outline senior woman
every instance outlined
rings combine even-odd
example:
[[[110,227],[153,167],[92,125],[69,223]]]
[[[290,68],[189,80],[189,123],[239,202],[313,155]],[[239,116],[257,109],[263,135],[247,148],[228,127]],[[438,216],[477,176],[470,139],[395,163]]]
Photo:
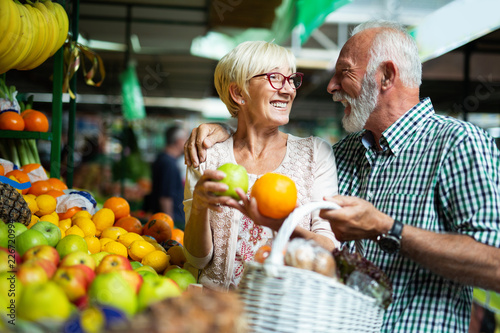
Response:
[[[290,51],[276,44],[258,41],[241,43],[220,60],[215,70],[214,80],[217,91],[232,116],[237,118],[237,130],[224,142],[216,144],[208,150],[206,160],[197,167],[187,167],[184,208],[186,215],[186,224],[184,238],[184,250],[189,263],[201,270],[199,282],[210,289],[225,290],[236,288],[243,274],[243,262],[253,260],[255,252],[263,245],[270,244],[283,221],[262,217],[253,206],[257,203],[245,199],[242,204],[227,196],[215,196],[213,192],[221,192],[227,190],[227,185],[216,181],[225,177],[223,172],[216,170],[220,165],[230,162],[244,166],[249,174],[249,191],[258,178],[269,171],[287,175],[295,181],[298,192],[298,204],[302,205],[311,201],[319,201],[338,192],[335,160],[330,145],[323,140],[315,137],[301,138],[281,132],[278,127],[288,124],[292,105],[302,81],[302,73],[296,73],[295,57]],[[331,251],[335,246],[336,241],[328,222],[319,218],[319,211],[303,218],[291,236],[314,240]]]

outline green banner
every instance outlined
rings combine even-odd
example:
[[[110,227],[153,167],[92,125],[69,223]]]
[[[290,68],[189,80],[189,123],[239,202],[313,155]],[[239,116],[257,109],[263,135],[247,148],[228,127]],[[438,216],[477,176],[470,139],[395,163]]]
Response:
[[[128,120],[132,120],[143,119],[146,115],[143,97],[141,89],[139,83],[134,65],[129,64],[122,74],[120,76],[120,81],[122,85],[122,109],[124,117]]]

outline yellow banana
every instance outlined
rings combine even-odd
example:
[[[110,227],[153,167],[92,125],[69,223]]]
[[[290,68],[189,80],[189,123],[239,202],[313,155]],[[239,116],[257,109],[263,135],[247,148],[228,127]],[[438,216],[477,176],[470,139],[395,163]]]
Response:
[[[39,26],[39,17],[37,13],[32,6],[28,5],[24,5],[25,11],[29,13],[31,21],[31,25],[32,29],[31,32],[32,44],[29,52],[25,56],[24,58],[19,60],[13,67],[15,69],[19,69],[31,62],[32,62],[39,53],[39,49],[44,42],[43,38],[38,38],[40,37]]]
[[[33,46],[32,50],[24,60],[19,63],[16,67],[16,69],[21,70],[27,70],[32,69],[31,64],[35,63],[42,55],[46,49],[47,42],[49,37],[48,34],[49,33],[47,24],[45,22],[45,18],[41,11],[37,8],[27,3],[26,7],[31,13],[33,20],[34,36],[36,36],[35,43]]]
[[[0,73],[6,72],[8,70],[16,67],[17,64],[24,59],[30,51],[34,42],[33,35],[33,27],[30,13],[22,4],[16,1],[16,5],[21,13],[21,33],[18,39],[9,53],[4,56],[0,58]]]
[[[37,67],[46,61],[54,47],[58,37],[57,24],[57,20],[55,16],[49,11],[45,5],[38,1],[36,1],[33,5],[42,12],[44,16],[46,25],[48,32],[47,36],[48,36],[45,46],[40,56],[31,63],[24,67],[23,69],[32,69]]]
[[[59,37],[56,42],[53,50],[51,51],[50,56],[54,54],[59,50],[64,43],[66,41],[69,29],[69,20],[65,9],[59,3],[55,2],[55,3],[50,0],[43,0],[43,4],[53,13],[57,20],[58,34]]]
[[[0,57],[2,57],[8,53],[13,47],[18,37],[21,30],[21,19],[20,15],[19,10],[15,4],[12,0],[0,0],[0,11],[2,12],[2,16],[8,12],[8,16],[1,20],[0,21],[0,31],[5,31],[0,37]]]

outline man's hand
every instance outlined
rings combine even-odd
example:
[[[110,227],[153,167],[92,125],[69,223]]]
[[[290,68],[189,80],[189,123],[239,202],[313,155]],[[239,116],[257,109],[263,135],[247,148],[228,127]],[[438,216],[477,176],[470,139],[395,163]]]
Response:
[[[319,216],[329,221],[331,225],[332,230],[339,241],[347,241],[361,239],[376,239],[378,235],[388,232],[395,221],[389,216],[379,211],[369,202],[359,198],[350,196],[337,196],[325,198],[325,200],[335,202],[343,208],[336,210],[321,210]]]
[[[204,162],[206,159],[206,150],[211,147],[216,143],[225,141],[231,134],[227,131],[231,129],[220,124],[208,123],[206,124],[202,124],[198,127],[193,129],[189,137],[184,146],[184,150],[185,164],[188,166],[198,167],[200,163]]]

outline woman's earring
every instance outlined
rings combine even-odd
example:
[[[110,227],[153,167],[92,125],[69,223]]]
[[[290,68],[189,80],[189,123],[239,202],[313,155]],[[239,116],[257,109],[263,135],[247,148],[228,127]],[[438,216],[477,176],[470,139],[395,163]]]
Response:
[[[241,103],[242,105],[246,103],[245,102],[244,100],[241,100]]]

